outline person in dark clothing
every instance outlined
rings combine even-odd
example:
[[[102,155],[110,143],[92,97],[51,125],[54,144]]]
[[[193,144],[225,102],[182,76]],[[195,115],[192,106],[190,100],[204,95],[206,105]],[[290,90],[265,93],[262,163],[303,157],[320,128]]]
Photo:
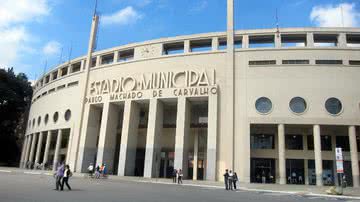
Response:
[[[229,177],[228,169],[226,169],[225,172],[224,176],[223,174],[224,178],[225,188],[227,190],[229,190],[228,184],[229,186],[229,179],[228,181]]]
[[[70,170],[69,165],[66,165],[65,168],[64,175],[62,181],[61,187],[61,191],[63,191],[64,187],[64,185],[65,183],[67,187],[70,191],[71,189],[71,188],[69,184],[68,185],[68,181],[70,177],[72,174]]]
[[[236,172],[234,172],[233,179],[233,186],[235,190],[237,189],[236,184],[238,180],[238,177]]]
[[[176,183],[177,181],[177,170],[175,169],[173,169],[172,177],[173,179],[173,183]]]

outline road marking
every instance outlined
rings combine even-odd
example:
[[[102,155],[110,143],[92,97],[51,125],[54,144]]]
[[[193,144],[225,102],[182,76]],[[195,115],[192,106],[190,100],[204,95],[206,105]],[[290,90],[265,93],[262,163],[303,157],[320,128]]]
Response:
[[[24,174],[31,174],[36,175],[40,175],[42,173],[34,172],[24,172]]]
[[[50,173],[42,173],[45,175],[52,176],[54,174]]]
[[[0,170],[0,172],[11,173],[13,171],[5,170]]]

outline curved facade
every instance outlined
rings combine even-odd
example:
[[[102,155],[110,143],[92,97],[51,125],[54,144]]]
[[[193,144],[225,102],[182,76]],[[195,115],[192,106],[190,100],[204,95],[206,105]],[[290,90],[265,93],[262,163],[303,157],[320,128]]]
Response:
[[[169,177],[173,168],[183,169],[185,177],[195,179],[222,180],[222,174],[227,168],[235,170],[242,182],[290,183],[326,185],[336,183],[335,146],[343,149],[345,174],[354,186],[359,186],[359,162],[358,158],[360,114],[360,91],[359,87],[360,69],[360,28],[290,28],[279,31],[272,29],[235,31],[234,44],[227,45],[226,33],[210,33],[161,39],[117,47],[93,53],[86,90],[86,56],[77,58],[50,71],[37,81],[35,86],[21,162],[21,167],[30,167],[43,163],[49,166],[64,160],[77,172],[85,172],[90,163],[106,164],[110,174],[124,176]],[[85,106],[82,113],[82,96],[86,92]]]

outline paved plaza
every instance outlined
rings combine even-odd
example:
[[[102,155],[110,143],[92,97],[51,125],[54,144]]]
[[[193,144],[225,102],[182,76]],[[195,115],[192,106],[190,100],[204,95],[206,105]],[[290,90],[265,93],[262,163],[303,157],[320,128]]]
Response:
[[[66,190],[62,192],[54,190],[55,186],[53,177],[39,172],[29,172],[23,173],[10,171],[6,172],[2,171],[0,174],[1,183],[0,188],[0,201],[3,202],[45,202],[66,201],[79,202],[84,201],[88,202],[97,201],[105,202],[110,201],[122,201],[126,202],[137,201],[157,202],[186,201],[195,201],[199,202],[204,201],[208,202],[229,201],[255,202],[259,201],[285,201],[283,202],[293,201],[357,201],[353,198],[342,199],[340,198],[331,198],[327,197],[275,192],[239,190],[237,191],[226,191],[216,186],[188,185],[180,185],[166,184],[166,182],[144,182],[129,180],[107,179],[95,180],[82,177],[72,177],[70,181],[73,191]]]

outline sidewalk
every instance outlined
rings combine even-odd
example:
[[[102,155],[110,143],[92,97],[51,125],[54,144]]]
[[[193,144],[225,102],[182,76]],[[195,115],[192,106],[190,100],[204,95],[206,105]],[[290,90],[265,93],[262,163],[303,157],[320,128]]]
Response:
[[[243,191],[269,192],[289,194],[302,195],[312,196],[329,197],[360,200],[360,188],[356,188],[348,187],[344,189],[344,195],[340,196],[331,195],[327,195],[325,191],[331,187],[327,187],[329,186],[321,187],[305,185],[287,185],[271,184],[239,183],[238,186],[238,190]],[[144,183],[153,183],[173,185],[172,180],[173,179],[156,178],[130,177],[124,177],[109,175],[107,180],[116,181],[128,181]],[[210,188],[217,189],[224,189],[224,182],[204,181],[183,180],[183,186],[189,186]],[[13,173],[29,174],[40,175],[46,175],[53,176],[53,171],[32,170],[9,167],[0,167],[0,172]],[[85,173],[74,173],[73,176],[76,177],[84,177]]]

